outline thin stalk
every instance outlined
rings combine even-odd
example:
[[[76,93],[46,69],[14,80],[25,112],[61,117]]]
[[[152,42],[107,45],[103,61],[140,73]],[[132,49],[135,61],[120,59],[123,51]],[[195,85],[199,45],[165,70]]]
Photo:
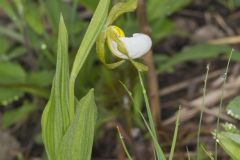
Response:
[[[128,159],[128,160],[132,160],[132,159],[125,144],[123,139],[123,135],[122,137],[119,127],[117,125],[117,129],[119,137],[121,142],[126,155],[127,155]]]
[[[221,91],[221,97],[219,106],[219,110],[217,120],[216,133],[215,137],[216,135],[215,146],[215,160],[217,160],[218,156],[218,147],[217,140],[219,129],[219,124],[220,118],[222,107],[223,99],[224,95],[224,91],[227,77],[228,73],[228,71],[231,59],[233,53],[233,49],[232,49],[228,60],[226,70],[224,74],[224,78],[223,76],[224,80],[223,85]]]
[[[202,150],[204,151],[206,155],[211,159],[209,160],[214,160],[212,153],[207,151],[204,147],[205,146],[201,145]]]
[[[158,92],[159,94],[159,89],[158,80],[156,72],[156,69],[154,65],[153,51],[151,49],[143,58],[143,60],[146,66],[148,66],[149,70],[147,73],[147,83],[149,94],[151,95],[150,104],[151,104],[152,116],[157,126],[160,122],[159,119],[161,119],[161,109],[159,97]],[[152,29],[149,23],[148,17],[147,14],[147,0],[138,0],[137,17],[140,29],[141,32],[151,36],[151,31]]]
[[[123,82],[119,81],[122,86],[123,86],[125,90],[128,94],[128,95],[130,98],[133,104],[135,105],[135,103],[133,98],[132,91],[131,93],[127,87]]]
[[[209,71],[210,65],[208,64],[206,68],[206,73],[204,81],[203,94],[202,103],[200,116],[198,128],[197,141],[197,160],[201,159],[200,158],[200,138],[201,128],[202,122],[203,112],[205,108],[205,99],[207,86],[207,82]]]
[[[160,145],[159,144],[157,138],[154,134],[153,132],[155,131],[155,127],[153,131],[152,130],[147,121],[139,109],[137,109],[138,114],[139,113],[145,124],[145,125],[147,128],[150,134],[153,141],[153,142],[155,149],[156,152],[153,152],[157,154],[158,158],[158,160],[166,160],[166,159]],[[127,92],[129,96],[133,103],[134,106],[135,104],[131,91],[129,91],[125,84],[123,84],[120,80],[120,82],[124,88]],[[143,84],[142,87],[144,88]],[[152,117],[151,114],[150,116]],[[154,158],[156,159],[155,156]]]
[[[141,86],[142,86],[142,91],[146,105],[147,113],[149,121],[150,127],[155,137],[157,137],[156,130],[155,132],[155,127],[151,112],[150,106],[147,95],[146,90],[143,83],[142,77],[140,72],[138,72]]]
[[[153,119],[151,110],[148,98],[145,87],[144,86],[142,78],[141,73],[138,71],[140,83],[141,85],[142,91],[144,98],[145,103],[147,111],[148,118],[150,126],[150,134],[152,131],[153,137],[153,141],[154,139],[158,140],[155,128],[154,121]],[[154,146],[159,148],[159,150],[155,150],[158,152],[156,152],[158,159],[165,159],[164,153],[163,153],[162,149],[161,149],[159,144],[155,144]]]
[[[180,122],[179,124],[179,121],[180,117],[181,107],[179,107],[179,109],[178,113],[175,127],[174,134],[171,147],[170,153],[169,160],[172,160],[174,155],[174,152],[176,144],[177,136]]]
[[[153,142],[155,149],[154,155],[157,154],[157,160],[166,160],[166,159],[163,152],[162,151],[162,150],[159,143],[158,142],[157,137],[155,137],[148,123],[147,122],[147,121],[141,112],[139,112],[139,113],[143,120],[150,134],[153,141]],[[156,160],[156,157],[153,158]]]

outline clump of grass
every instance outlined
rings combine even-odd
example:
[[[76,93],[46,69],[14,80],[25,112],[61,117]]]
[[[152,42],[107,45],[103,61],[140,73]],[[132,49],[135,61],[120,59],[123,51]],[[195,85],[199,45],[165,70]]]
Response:
[[[142,118],[147,129],[152,139],[154,148],[155,149],[156,157],[154,157],[158,160],[166,160],[166,158],[160,144],[159,145],[158,140],[154,123],[153,119],[149,102],[146,90],[144,86],[143,80],[140,72],[138,73],[142,91],[144,98],[146,109],[147,110],[148,122],[146,119],[143,115],[139,109],[138,112]],[[177,117],[175,129],[172,143],[169,158],[169,160],[172,160],[174,155],[174,152],[176,144],[178,131],[179,126],[180,112],[180,108],[179,106],[179,111]],[[119,136],[121,140],[124,150],[126,154],[129,159],[132,159],[127,149],[122,137],[119,128],[118,130]],[[133,103],[134,106],[135,104],[131,91],[130,92],[124,83],[120,82],[128,94]]]
[[[148,98],[146,90],[144,86],[143,80],[140,71],[139,74],[139,78],[143,95],[144,97],[145,104],[148,118],[148,122],[146,119],[143,115],[138,109],[138,111],[144,122],[147,129],[151,136],[153,143],[156,155],[156,159],[161,160],[166,160],[166,158],[159,143],[158,144],[158,140],[154,123]],[[210,67],[209,63],[206,68],[206,73],[204,81],[203,94],[200,116],[199,120],[197,136],[197,160],[201,159],[200,158],[200,147],[201,149],[200,142],[201,127],[202,125],[203,114],[205,107],[205,100],[207,87],[207,83]],[[223,85],[221,89],[221,97],[219,107],[219,112],[217,118],[217,123],[216,132],[215,136],[217,137],[217,133],[219,132],[219,126],[220,116],[222,108],[224,93],[225,85],[226,81],[230,63],[233,51],[232,49],[227,64],[226,70],[224,74],[224,80]],[[177,115],[176,125],[175,127],[174,134],[171,146],[170,154],[168,159],[171,160],[173,159],[175,147],[176,146],[177,136],[179,128],[180,114],[181,107],[179,107],[179,111]],[[132,160],[132,159],[123,140],[123,138],[121,134],[119,128],[118,130],[119,136],[125,152],[128,158],[128,159]],[[131,91],[129,91],[127,87],[121,82],[120,82],[123,86],[124,88],[127,92],[134,105],[134,100]],[[217,160],[218,153],[217,150],[217,139],[215,142],[215,158],[213,159]],[[186,147],[188,158],[188,160],[192,159],[190,157],[188,148]],[[212,160],[213,156],[208,155]]]
[[[206,68],[206,73],[204,81],[203,93],[202,104],[201,109],[199,122],[197,136],[197,160],[199,160],[200,156],[199,157],[200,153],[200,138],[201,128],[202,122],[203,112],[205,108],[205,100],[207,85],[207,81],[209,72],[210,64],[208,64]]]
[[[200,138],[202,122],[203,114],[205,107],[205,101],[207,86],[208,75],[209,73],[210,65],[208,64],[206,68],[206,73],[204,81],[203,94],[201,109],[199,121],[198,127],[197,138],[197,160],[201,159],[200,158]],[[224,93],[225,86],[230,63],[233,51],[233,49],[232,49],[228,60],[225,73],[223,75],[224,80],[223,83],[221,90],[221,96],[220,100],[218,116],[217,117],[216,131],[215,137],[217,137],[217,133],[219,132],[219,126],[220,116],[222,108]],[[215,142],[215,159],[217,160],[218,155],[218,151],[217,140]],[[189,153],[187,147],[188,159],[190,159]]]

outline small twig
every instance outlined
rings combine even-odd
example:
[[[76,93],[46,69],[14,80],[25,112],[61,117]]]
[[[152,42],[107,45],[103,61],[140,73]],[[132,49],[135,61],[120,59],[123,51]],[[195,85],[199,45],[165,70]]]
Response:
[[[234,31],[228,26],[223,17],[219,14],[215,14],[213,15],[220,27],[224,30],[225,30],[226,33],[230,36],[234,35]]]
[[[188,160],[191,160],[189,152],[187,145],[186,148]]]
[[[194,109],[186,108],[186,107],[181,110],[181,114],[180,119],[183,123],[184,122],[190,119],[196,115],[199,112],[202,101],[202,96],[201,96],[196,99],[190,102],[189,105]],[[237,77],[234,81],[228,82],[226,83],[224,91],[225,93],[223,97],[223,99],[226,99],[231,97],[237,94],[240,89],[240,77]],[[215,105],[220,101],[221,91],[222,90],[217,89],[212,91],[211,91],[206,94],[205,105],[207,107]],[[176,114],[174,114],[174,115],[164,121],[162,124],[165,126],[172,124],[176,121]],[[210,112],[205,112],[208,113]]]
[[[148,86],[148,90],[150,97],[150,103],[152,111],[152,113],[155,124],[159,125],[159,119],[161,119],[160,114],[161,116],[160,109],[160,103],[158,95],[158,89],[159,89],[157,76],[156,71],[154,64],[153,57],[153,53],[151,49],[144,57],[144,61],[145,63],[149,68],[149,70],[147,74]],[[145,0],[139,0],[138,5],[137,15],[141,32],[142,32],[149,35],[151,34],[150,29],[146,15],[146,4]]]
[[[216,39],[210,40],[209,43],[212,44],[239,44],[240,42],[240,36],[230,36],[232,37],[227,37]]]
[[[202,76],[195,77],[191,79],[185,80],[183,81],[170,86],[163,88],[159,94],[159,96],[165,96],[178,91],[182,89],[186,88],[190,85],[188,84],[195,84],[199,83],[203,81],[205,77],[204,75],[200,75]],[[208,79],[211,79],[216,77],[222,74],[223,72],[223,70],[221,69],[219,70],[217,70],[211,73],[209,73]]]
[[[219,110],[217,106],[216,106],[211,109],[206,108],[204,109],[204,113],[208,114],[208,115],[217,117],[218,116],[218,112]],[[225,114],[221,114],[220,117],[221,119],[226,121],[234,123],[234,120],[232,118]]]

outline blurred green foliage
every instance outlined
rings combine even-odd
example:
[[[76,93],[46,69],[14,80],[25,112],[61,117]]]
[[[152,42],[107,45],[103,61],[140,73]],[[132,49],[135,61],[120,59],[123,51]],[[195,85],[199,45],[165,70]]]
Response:
[[[240,0],[218,0],[218,2],[227,8],[230,8],[228,9],[233,10],[240,6]]]
[[[233,117],[240,120],[240,106],[239,108],[240,104],[240,97],[236,97],[228,104],[227,109],[227,113]]]
[[[173,72],[174,70],[174,66],[178,65],[176,64],[181,64],[187,61],[194,61],[208,59],[214,58],[220,55],[221,54],[231,51],[231,47],[226,45],[218,45],[204,44],[201,44],[190,47],[187,47],[183,49],[183,50],[172,57],[166,57],[163,59],[161,59],[161,55],[156,55],[155,57],[157,64],[159,61],[158,70],[159,73],[168,71]],[[223,57],[227,58],[227,54]],[[235,60],[239,59],[237,58],[239,57],[235,57]]]
[[[9,127],[14,124],[17,123],[21,122],[22,123],[28,116],[30,114],[38,109],[36,106],[32,106],[32,104],[25,104],[23,105],[18,108],[14,110],[11,110],[5,113],[2,118],[2,123],[3,123],[2,127],[5,128]]]
[[[217,141],[229,156],[234,160],[240,160],[240,158],[238,155],[238,154],[240,150],[240,131],[234,124],[228,123],[226,123],[222,125],[224,129],[224,131],[222,131],[216,134],[216,133],[213,134],[217,137]],[[234,118],[238,119],[239,121],[240,117],[240,111],[239,107],[240,101],[240,96],[236,97],[232,100],[230,102],[227,107],[227,113]]]

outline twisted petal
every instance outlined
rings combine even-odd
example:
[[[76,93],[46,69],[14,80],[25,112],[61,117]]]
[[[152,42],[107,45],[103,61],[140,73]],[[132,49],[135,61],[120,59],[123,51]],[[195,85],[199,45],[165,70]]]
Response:
[[[132,37],[122,37],[118,38],[124,43],[126,50],[127,48],[128,55],[125,54],[120,51],[119,52],[118,46],[116,42],[112,41],[112,47],[110,47],[110,48],[114,55],[115,55],[120,58],[125,59],[135,59],[140,57],[147,53],[150,49],[152,45],[152,43],[151,39],[148,35],[140,33],[136,33],[132,35],[134,36]]]

